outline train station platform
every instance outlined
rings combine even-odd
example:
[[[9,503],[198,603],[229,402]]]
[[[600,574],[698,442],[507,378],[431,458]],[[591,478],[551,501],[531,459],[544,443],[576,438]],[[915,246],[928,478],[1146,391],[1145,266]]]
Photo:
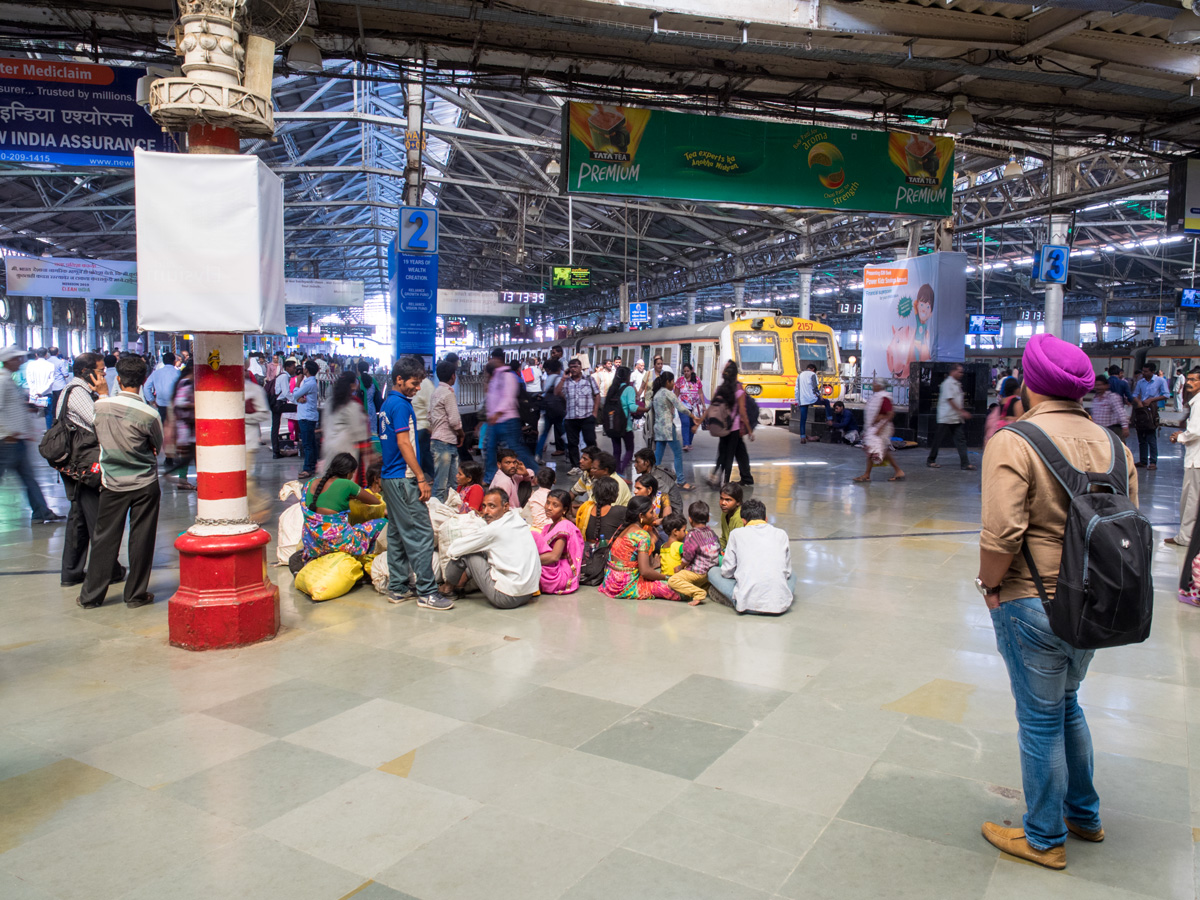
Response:
[[[781,619],[741,617],[719,604],[612,601],[591,587],[505,612],[469,596],[447,614],[389,604],[368,586],[320,604],[294,590],[286,567],[271,570],[282,591],[283,629],[274,641],[233,651],[191,653],[167,646],[166,602],[179,580],[173,540],[193,520],[195,496],[164,489],[151,606],[129,611],[120,601],[86,612],[58,582],[63,528],[30,525],[16,480],[0,481],[0,896],[8,900],[209,900],[213,898],[487,900],[726,900],[886,898],[1179,900],[1195,897],[1200,809],[1200,611],[1174,600],[1182,550],[1157,545],[1155,630],[1146,644],[1097,653],[1080,694],[1092,729],[1106,843],[1069,842],[1066,875],[1004,858],[979,835],[984,820],[1018,823],[1023,808],[1013,700],[985,606],[976,589],[979,473],[925,468],[922,448],[900,452],[906,483],[853,484],[864,463],[856,447],[801,443],[784,428],[763,428],[750,448],[757,497],[789,535],[798,581],[795,606]],[[1142,504],[1163,538],[1174,532],[1182,473],[1180,451],[1163,439],[1159,470],[1142,473]],[[297,461],[261,454],[255,474],[268,491],[295,476]],[[703,434],[686,460],[701,484],[715,454],[715,441]],[[38,463],[48,498],[65,513],[62,489]]]

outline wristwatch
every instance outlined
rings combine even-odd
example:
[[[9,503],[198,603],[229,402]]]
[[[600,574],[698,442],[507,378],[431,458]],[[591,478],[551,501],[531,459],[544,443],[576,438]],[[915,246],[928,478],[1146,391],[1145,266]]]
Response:
[[[975,580],[975,585],[982,595],[986,596],[999,593],[1000,586],[990,587],[984,584],[984,582],[978,576]]]

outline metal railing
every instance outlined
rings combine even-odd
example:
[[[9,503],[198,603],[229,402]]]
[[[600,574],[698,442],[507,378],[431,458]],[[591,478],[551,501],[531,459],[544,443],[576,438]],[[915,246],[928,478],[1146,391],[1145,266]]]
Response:
[[[874,378],[859,376],[841,376],[836,379],[841,387],[840,399],[847,404],[863,403],[864,407],[871,397]],[[910,398],[910,379],[892,378],[877,379],[886,384],[892,396],[892,402],[897,406],[908,407]],[[822,384],[830,383],[833,379],[823,377]]]

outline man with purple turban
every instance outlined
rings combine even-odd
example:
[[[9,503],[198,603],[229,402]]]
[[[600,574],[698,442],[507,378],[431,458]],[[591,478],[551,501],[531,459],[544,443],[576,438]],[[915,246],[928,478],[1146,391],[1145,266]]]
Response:
[[[1027,545],[1049,596],[1056,592],[1069,495],[1030,444],[1012,430],[1000,430],[988,443],[983,460],[982,522],[979,575],[975,583],[990,610],[999,652],[1006,664],[1015,701],[1026,812],[1022,827],[1005,827],[988,821],[982,828],[984,838],[1004,852],[1052,869],[1065,869],[1067,834],[1096,843],[1104,839],[1097,793],[1092,783],[1093,753],[1091,737],[1077,694],[1094,652],[1074,648],[1054,634],[1021,551]],[[1095,377],[1088,356],[1076,346],[1044,333],[1031,338],[1022,356],[1024,420],[1041,428],[1073,466],[1082,471],[1108,471],[1115,452],[1124,453],[1130,501],[1137,503],[1137,477],[1131,452],[1105,429],[1091,421],[1079,400],[1094,387]]]

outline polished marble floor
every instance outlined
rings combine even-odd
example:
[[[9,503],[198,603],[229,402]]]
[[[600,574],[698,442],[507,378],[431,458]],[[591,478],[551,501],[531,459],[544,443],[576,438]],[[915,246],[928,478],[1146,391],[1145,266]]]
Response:
[[[1144,645],[1098,653],[1081,692],[1093,731],[1106,842],[1069,844],[1066,873],[1048,872],[1000,855],[978,833],[984,819],[1018,822],[1023,809],[1012,702],[984,604],[972,585],[977,566],[978,478],[954,467],[926,470],[920,449],[901,454],[909,481],[855,486],[859,450],[800,443],[784,430],[768,429],[753,446],[757,495],[791,536],[799,581],[795,608],[781,620],[737,616],[724,606],[610,601],[591,588],[504,613],[468,598],[447,614],[388,604],[368,587],[319,605],[293,590],[286,569],[272,570],[282,590],[283,628],[275,641],[236,651],[193,654],[166,645],[166,601],[178,578],[171,540],[189,524],[195,496],[165,494],[151,607],[80,610],[57,576],[63,529],[29,525],[23,497],[12,478],[0,483],[0,896],[6,900],[211,898],[487,900],[699,900],[903,898],[1117,900],[1195,897],[1200,814],[1200,610],[1179,605],[1172,595],[1182,551],[1159,546],[1155,632]],[[1175,521],[1182,465],[1171,448],[1156,473],[1143,473],[1143,506],[1165,537]],[[295,473],[295,462],[262,459],[257,470],[263,485],[275,487]],[[710,461],[713,443],[703,436],[688,463]],[[67,507],[44,469],[57,508]]]

